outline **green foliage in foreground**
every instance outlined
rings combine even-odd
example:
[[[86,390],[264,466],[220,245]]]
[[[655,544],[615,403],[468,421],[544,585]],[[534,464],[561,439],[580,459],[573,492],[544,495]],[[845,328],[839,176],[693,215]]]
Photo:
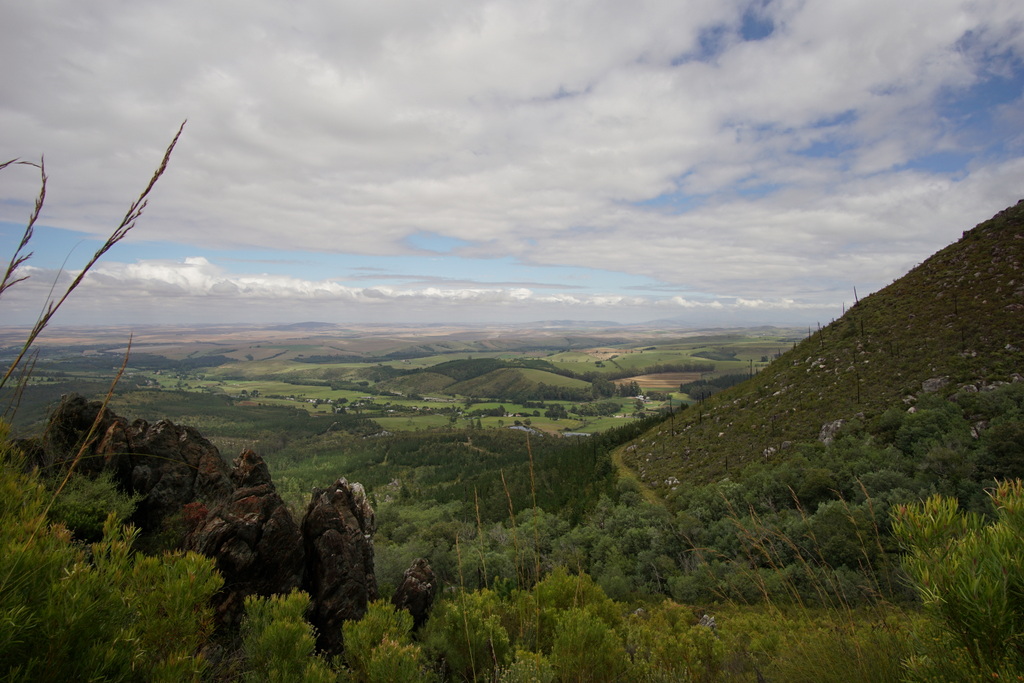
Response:
[[[953,499],[935,496],[922,503],[901,507],[893,531],[908,549],[904,564],[927,610],[934,614],[945,633],[966,652],[974,670],[991,672],[994,678],[1007,668],[1018,673],[1024,671],[1024,484],[1019,480],[1003,482],[991,493],[997,516],[987,525],[979,515],[961,511]],[[918,661],[917,668],[932,668],[929,663]]]
[[[315,632],[304,617],[309,604],[309,595],[294,590],[291,594],[263,598],[247,596],[245,605],[246,617],[242,630],[243,648],[248,664],[244,679],[256,683],[327,682],[335,680],[335,674],[323,660],[315,654]]]
[[[925,604],[924,614],[878,601],[856,609],[839,597],[830,605],[816,608],[772,602],[745,607],[725,602],[712,608],[717,627],[698,623],[704,611],[667,599],[613,600],[589,574],[545,564],[536,583],[493,580],[493,588],[448,590],[419,634],[410,633],[412,619],[383,601],[371,604],[363,620],[344,624],[345,654],[330,663],[314,652],[314,631],[304,619],[309,597],[302,593],[246,600],[247,615],[238,638],[214,635],[208,600],[222,583],[210,560],[193,554],[146,555],[133,550],[136,532],[110,515],[98,543],[75,542],[64,526],[48,521],[45,508],[55,499],[34,474],[22,472],[5,450],[0,479],[0,680],[104,680],[415,681],[419,680],[578,681],[908,681],[1011,678],[1024,673],[1021,651],[1021,515],[1024,508],[1024,484],[1004,484],[992,495],[998,510],[989,524],[942,498],[900,508],[896,529],[907,550],[905,563]],[[529,524],[524,521],[522,554],[539,566]],[[231,648],[215,663],[206,661],[204,651]],[[808,565],[804,581],[814,584],[823,575]],[[543,519],[541,511],[527,511],[521,517]],[[621,537],[607,516],[608,534]],[[834,588],[824,581],[815,590],[826,592]]]
[[[131,551],[137,530],[122,526],[114,513],[107,518],[102,540],[89,546],[73,543],[69,532],[61,524],[51,525],[45,513],[50,496],[36,476],[19,473],[5,451],[0,476],[0,624],[0,676],[7,680],[60,681],[87,680],[198,680],[206,668],[206,661],[197,654],[210,636],[213,618],[207,602],[222,583],[212,560],[192,553],[145,556]]]
[[[407,611],[396,611],[387,601],[379,600],[368,604],[367,614],[358,622],[346,622],[343,626],[345,649],[344,656],[355,679],[375,683],[402,683],[429,680],[428,669],[421,647],[411,642],[412,617]]]

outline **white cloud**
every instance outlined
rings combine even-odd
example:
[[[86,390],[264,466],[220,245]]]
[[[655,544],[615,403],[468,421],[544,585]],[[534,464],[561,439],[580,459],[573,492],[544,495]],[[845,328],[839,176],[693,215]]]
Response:
[[[291,311],[290,319],[314,319],[326,312],[344,310],[350,321],[368,321],[383,314],[391,319],[431,320],[436,311],[486,310],[487,320],[533,320],[570,315],[579,319],[615,319],[637,322],[678,312],[731,313],[835,309],[835,304],[798,303],[792,300],[690,299],[679,296],[634,296],[535,291],[524,287],[461,286],[457,288],[433,287],[352,287],[328,280],[315,281],[285,276],[232,274],[202,257],[190,257],[181,261],[105,262],[89,273],[57,320],[69,325],[95,322],[98,317],[122,324],[170,322],[182,313],[190,310],[194,322],[274,322],[285,311]],[[47,299],[65,288],[78,273],[49,271],[29,266],[24,272],[31,277],[5,294],[5,309],[9,324],[31,324]]]
[[[943,108],[995,73],[1018,84],[1024,53],[1024,6],[1012,0],[842,0],[814,3],[780,0],[757,6],[775,30],[762,41],[741,40],[742,16],[752,5],[739,0],[715,3],[514,0],[274,3],[47,1],[9,6],[0,29],[0,59],[19,66],[0,73],[0,159],[45,153],[51,174],[46,222],[98,236],[109,230],[148,179],[166,140],[182,119],[189,119],[182,141],[132,241],[174,242],[205,250],[252,248],[390,255],[414,254],[408,236],[425,232],[468,242],[458,253],[483,258],[511,256],[530,264],[588,266],[650,276],[658,282],[717,301],[800,301],[825,307],[852,288],[875,289],[1018,197],[1024,146],[1018,98],[989,109],[994,123],[981,130]],[[96,288],[130,282],[150,296],[342,300],[376,306],[382,301],[623,306],[615,294],[539,294],[472,286],[437,290],[365,289],[293,276],[236,276],[204,262],[163,263],[155,258],[97,271]],[[4,171],[0,183],[0,220],[23,221],[37,181],[30,173]],[[969,161],[951,172],[907,166],[935,151],[956,152]],[[662,196],[664,206],[641,204]]]

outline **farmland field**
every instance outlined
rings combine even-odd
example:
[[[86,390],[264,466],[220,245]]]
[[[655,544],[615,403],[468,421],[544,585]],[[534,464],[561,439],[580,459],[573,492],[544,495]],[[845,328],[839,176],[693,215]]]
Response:
[[[668,334],[642,329],[587,330],[509,327],[332,327],[319,324],[314,326],[158,327],[134,329],[133,347],[112,405],[141,418],[178,414],[222,438],[241,438],[226,425],[237,415],[279,417],[281,410],[321,420],[347,415],[356,431],[414,431],[457,428],[499,429],[523,425],[547,433],[600,431],[690,400],[678,387],[724,374],[755,372],[803,334],[801,330],[781,329]],[[77,388],[96,397],[104,392],[124,358],[128,329],[52,328],[42,340],[40,358],[15,423],[39,422],[61,394]],[[0,357],[12,354],[25,330],[0,328]],[[216,416],[184,407],[201,396],[218,401]],[[639,404],[631,394],[638,387],[652,399]]]
[[[676,372],[674,373],[661,373],[645,375],[639,375],[615,381],[618,384],[625,384],[634,381],[638,383],[643,389],[671,390],[676,390],[682,384],[696,381],[702,378],[703,373],[693,372]]]

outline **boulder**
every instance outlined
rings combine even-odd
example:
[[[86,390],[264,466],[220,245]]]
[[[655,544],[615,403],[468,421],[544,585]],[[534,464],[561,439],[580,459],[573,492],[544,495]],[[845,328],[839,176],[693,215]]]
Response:
[[[822,427],[819,433],[819,441],[827,445],[832,443],[838,433],[846,422],[845,420],[841,419],[826,423]]]
[[[414,622],[413,630],[418,630],[426,621],[436,593],[436,586],[434,574],[427,560],[418,557],[404,573],[402,581],[396,590],[392,598],[392,603],[396,609],[404,609],[412,615]]]
[[[164,419],[153,424],[138,419],[127,429],[132,451],[128,458],[131,468],[128,490],[143,495],[134,519],[143,529],[155,529],[169,516],[179,513],[187,503],[199,501],[211,507],[228,499],[234,490],[229,474],[229,469],[218,450],[194,428],[176,425]]]
[[[342,647],[342,621],[359,619],[365,614],[368,602],[378,598],[374,569],[372,536],[375,530],[375,516],[361,485],[341,478],[334,485],[324,489],[314,488],[301,525],[306,557],[306,590],[311,596],[311,621],[318,631],[318,646],[329,654],[340,654]]]

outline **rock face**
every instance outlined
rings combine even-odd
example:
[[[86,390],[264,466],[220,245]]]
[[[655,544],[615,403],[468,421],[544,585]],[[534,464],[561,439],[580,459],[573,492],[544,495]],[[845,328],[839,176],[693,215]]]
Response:
[[[314,489],[300,527],[275,489],[266,463],[252,451],[242,452],[230,469],[214,446],[194,429],[162,420],[152,424],[140,420],[131,424],[95,402],[73,395],[62,400],[41,440],[22,445],[37,466],[67,466],[81,453],[76,469],[90,476],[109,469],[122,489],[142,496],[132,521],[146,531],[158,531],[168,518],[181,514],[188,528],[183,546],[213,558],[226,583],[215,599],[219,621],[229,624],[239,621],[246,595],[270,595],[302,588],[311,595],[313,623],[319,631],[321,648],[334,655],[341,651],[341,622],[364,616],[368,602],[378,597],[373,562],[374,512],[361,485],[340,479],[328,489]],[[407,606],[420,625],[433,598],[433,574],[427,565],[407,571]]]
[[[136,517],[143,528],[152,528],[171,515],[178,513],[188,503],[199,500],[210,507],[230,497],[234,488],[229,477],[228,468],[217,449],[194,428],[176,425],[164,419],[152,425],[139,419],[129,427],[128,434],[132,451],[129,457],[131,467],[130,490],[145,496]]]
[[[418,558],[413,563],[404,573],[402,581],[396,590],[392,598],[392,603],[396,609],[405,609],[412,615],[414,622],[413,630],[418,630],[426,621],[436,593],[435,577],[429,564],[424,558]]]
[[[235,488],[229,477],[229,469],[214,446],[195,429],[161,421],[151,425],[142,419],[130,424],[97,401],[88,401],[79,395],[71,395],[64,398],[52,416],[37,457],[39,466],[67,465],[81,452],[77,468],[80,473],[93,474],[109,469],[123,490],[143,495],[132,521],[145,530],[157,530],[165,519],[180,512],[186,504],[197,500],[209,506],[227,499]]]
[[[285,593],[300,587],[304,569],[304,548],[299,528],[273,485],[268,468],[262,459],[251,450],[246,450],[236,459],[230,477],[235,489],[227,501],[209,510],[205,518],[186,537],[185,548],[215,558],[218,569],[225,578],[225,585],[216,598],[218,616],[223,623],[234,623],[241,617],[245,596],[255,594],[265,596],[277,593]]]
[[[375,530],[375,517],[361,484],[350,484],[342,478],[326,489],[314,489],[301,525],[307,563],[306,588],[311,597],[312,607],[311,621],[318,631],[320,649],[332,654],[340,653],[342,648],[341,622],[360,618],[365,614],[368,602],[377,598],[377,587],[374,575],[372,534]]]
[[[119,460],[120,454],[130,450],[127,421],[106,409],[97,401],[88,401],[79,395],[73,394],[64,398],[52,415],[44,434],[32,450],[34,463],[43,468],[67,466],[81,454],[77,467],[83,473],[96,473],[109,468]]]

